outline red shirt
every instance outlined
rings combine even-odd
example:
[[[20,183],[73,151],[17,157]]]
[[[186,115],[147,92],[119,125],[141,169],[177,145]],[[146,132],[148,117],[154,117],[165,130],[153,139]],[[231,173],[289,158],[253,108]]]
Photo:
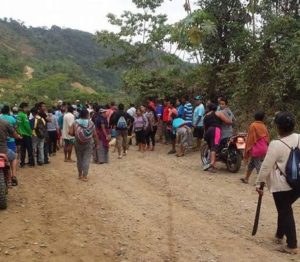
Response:
[[[163,112],[163,122],[169,122],[170,107],[164,107]]]

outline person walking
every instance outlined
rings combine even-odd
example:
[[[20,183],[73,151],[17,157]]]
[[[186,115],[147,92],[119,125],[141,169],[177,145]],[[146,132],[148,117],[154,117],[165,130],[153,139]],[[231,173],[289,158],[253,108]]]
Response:
[[[32,131],[27,114],[29,111],[29,107],[28,103],[24,102],[22,102],[19,107],[19,112],[17,116],[17,133],[22,137],[20,140],[20,166],[21,168],[25,167],[26,151],[28,155],[29,164],[30,168],[35,166],[33,153],[32,142]]]
[[[249,125],[244,157],[244,162],[247,163],[249,162],[245,176],[245,178],[240,178],[241,182],[247,184],[252,173],[255,168],[258,175],[262,163],[267,152],[269,141],[269,133],[263,121],[265,116],[265,112],[256,112],[254,116],[255,121]]]
[[[94,144],[95,142],[96,148],[99,148],[99,142],[94,123],[89,119],[89,113],[87,109],[82,109],[79,114],[78,119],[74,122],[70,128],[69,133],[70,137],[75,137],[75,151],[77,159],[78,178],[86,183],[89,179],[87,178]]]
[[[146,110],[146,112],[145,116],[147,120],[148,123],[146,131],[146,140],[147,150],[154,151],[156,142],[155,140],[156,132],[157,134],[158,123],[158,119],[155,111],[152,106],[148,106]],[[151,142],[152,148],[150,145]]]
[[[290,112],[279,112],[275,118],[275,123],[279,137],[279,139],[273,140],[270,144],[265,158],[262,164],[258,177],[256,191],[262,196],[264,192],[259,188],[262,182],[267,184],[268,188],[273,195],[274,200],[278,215],[277,224],[277,228],[274,241],[279,244],[282,244],[284,236],[286,236],[287,245],[279,248],[278,251],[291,254],[298,254],[296,229],[292,205],[300,197],[300,192],[292,188],[287,182],[285,172],[291,150],[291,148],[299,148],[300,144],[300,135],[294,132],[295,128],[295,118]]]

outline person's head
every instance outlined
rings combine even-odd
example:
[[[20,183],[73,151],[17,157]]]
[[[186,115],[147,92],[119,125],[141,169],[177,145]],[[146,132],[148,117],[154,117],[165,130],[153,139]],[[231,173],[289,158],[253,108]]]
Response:
[[[25,113],[29,112],[29,104],[25,102],[22,102],[19,107],[21,111],[25,112]]]
[[[18,108],[19,107],[15,106],[13,107],[12,108],[12,112],[14,115],[18,114]]]
[[[141,105],[140,108],[141,112],[144,113],[146,112],[147,107],[143,105]]]
[[[88,110],[84,108],[84,109],[81,110],[79,114],[79,118],[82,119],[88,119],[89,117],[89,111]]]
[[[74,111],[74,107],[72,105],[68,105],[67,108],[67,112],[69,113],[73,113]]]
[[[164,106],[169,106],[170,102],[171,101],[167,98],[165,98],[163,102],[164,104]]]
[[[219,104],[221,100],[222,99],[226,97],[223,95],[219,95],[217,99],[218,103]]]
[[[203,100],[202,96],[199,95],[199,96],[194,97],[195,103],[197,106],[201,104]]]
[[[110,104],[110,108],[114,108],[115,106],[115,102],[112,101]]]
[[[171,108],[177,107],[176,106],[176,100],[171,100],[170,103],[169,103]]]
[[[45,102],[41,102],[38,104],[38,108],[40,112],[46,112],[47,110]]]
[[[176,98],[176,105],[177,107],[180,106],[181,102],[179,98]]]
[[[222,111],[224,109],[228,106],[228,102],[227,98],[223,97],[219,97],[218,100],[219,105]]]
[[[289,135],[294,132],[295,126],[295,118],[291,113],[287,112],[280,112],[276,114],[275,119],[275,123],[277,127],[278,132],[280,136],[285,136]]]
[[[122,104],[119,104],[118,109],[120,111],[124,111],[124,107],[125,109],[124,104],[120,103]]]
[[[149,105],[148,105],[146,109],[147,112],[154,112],[155,111],[153,107]]]
[[[186,104],[189,100],[189,96],[187,94],[185,97],[184,95],[181,99],[182,104]]]
[[[38,109],[35,107],[33,107],[30,111],[30,112],[32,115],[34,117],[38,115]]]
[[[136,106],[132,103],[130,103],[130,108],[134,108]]]
[[[141,116],[143,114],[141,109],[139,107],[136,111],[136,115],[139,116]]]
[[[211,112],[215,112],[217,109],[217,105],[213,103],[210,103],[207,107],[208,111]]]
[[[265,115],[264,111],[259,111],[255,113],[254,116],[255,121],[263,121],[265,117]]]
[[[6,105],[5,104],[1,110],[1,113],[7,115],[10,113],[10,109],[9,106]]]
[[[105,108],[100,108],[99,110],[99,114],[103,116],[104,117],[106,117],[107,109]]]

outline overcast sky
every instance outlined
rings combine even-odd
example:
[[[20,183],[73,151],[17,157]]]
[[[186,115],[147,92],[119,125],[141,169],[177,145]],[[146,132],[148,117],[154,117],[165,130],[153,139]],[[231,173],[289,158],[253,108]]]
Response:
[[[107,13],[121,14],[123,10],[134,10],[134,6],[130,0],[1,0],[0,5],[0,17],[3,18],[5,17],[23,21],[26,25],[35,27],[40,26],[45,26],[50,27],[54,25],[86,31],[93,33],[104,29],[113,30],[113,29],[108,23],[106,17]],[[165,2],[159,10],[160,13],[167,13],[171,23],[179,20],[185,16],[186,14],[183,8],[184,0],[165,0]]]

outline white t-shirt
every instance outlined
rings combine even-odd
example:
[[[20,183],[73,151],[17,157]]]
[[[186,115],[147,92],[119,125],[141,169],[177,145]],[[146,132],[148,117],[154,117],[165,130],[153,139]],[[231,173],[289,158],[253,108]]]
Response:
[[[65,114],[63,118],[63,123],[62,138],[65,139],[73,139],[74,137],[69,135],[69,130],[71,126],[72,126],[75,121],[75,118],[73,114],[68,112],[68,113]]]
[[[136,114],[136,109],[133,107],[131,107],[131,108],[127,110],[127,112],[130,116],[134,117]]]

